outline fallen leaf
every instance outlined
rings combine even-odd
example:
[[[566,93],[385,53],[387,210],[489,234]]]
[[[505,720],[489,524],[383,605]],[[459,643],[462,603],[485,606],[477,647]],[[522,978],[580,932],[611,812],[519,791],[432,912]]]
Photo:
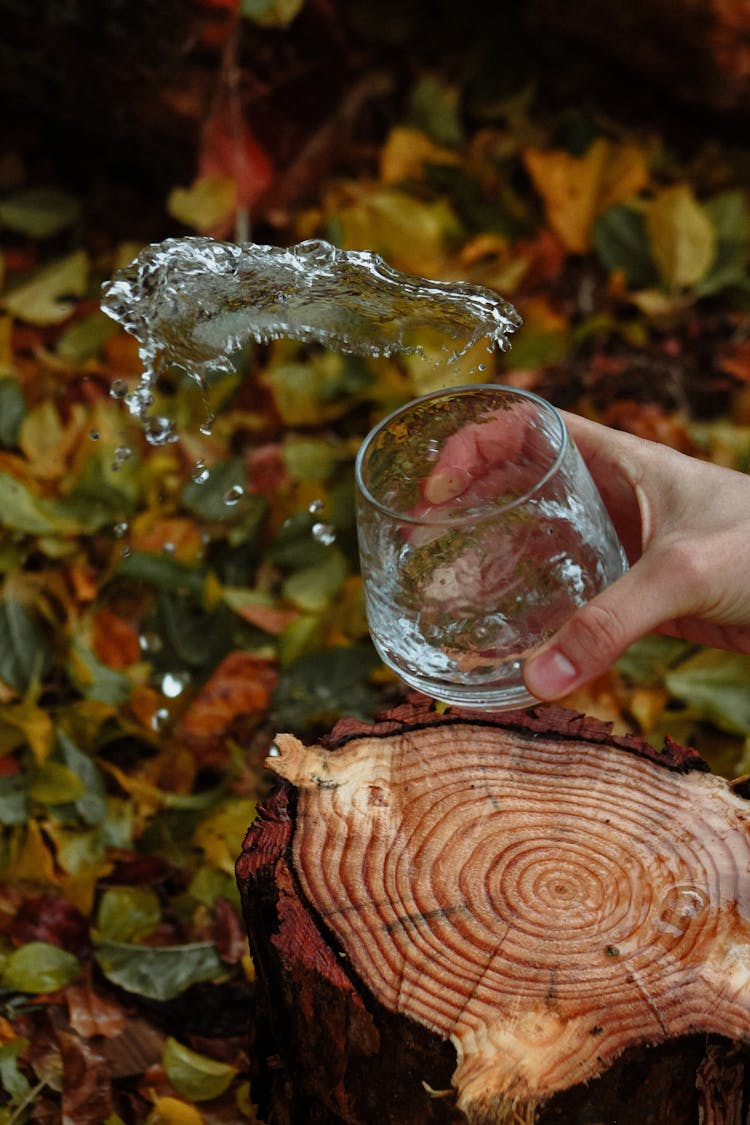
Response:
[[[180,723],[181,734],[194,737],[215,737],[228,730],[234,720],[241,715],[257,716],[265,711],[277,681],[277,674],[270,662],[243,651],[236,651],[229,654],[217,667],[207,682],[189,706]]]
[[[716,248],[716,231],[711,221],[696,199],[690,186],[679,184],[657,193],[646,209],[646,222],[652,254],[663,282],[671,291],[693,286],[705,275],[713,261]]]
[[[545,150],[528,147],[523,154],[524,162],[536,189],[543,198],[548,224],[560,237],[567,249],[575,253],[585,253],[590,249],[593,228],[596,216],[614,204],[632,198],[647,185],[649,177],[645,154],[637,147],[630,144],[619,145],[602,138],[597,138],[583,156],[577,157],[563,150]]]
[[[119,1035],[128,1025],[130,1017],[121,1004],[103,994],[94,987],[90,979],[86,978],[82,983],[71,983],[65,990],[65,1000],[67,1004],[71,1027],[85,1040],[99,1035],[110,1040]]]
[[[88,279],[89,263],[87,254],[81,249],[64,258],[56,261],[35,272],[26,282],[4,295],[0,300],[5,309],[23,321],[42,326],[58,324],[67,319],[75,308],[76,300],[84,294]]]

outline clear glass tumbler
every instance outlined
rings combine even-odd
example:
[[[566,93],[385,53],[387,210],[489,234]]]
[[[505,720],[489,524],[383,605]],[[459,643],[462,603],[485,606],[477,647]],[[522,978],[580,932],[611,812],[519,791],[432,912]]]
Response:
[[[369,628],[380,657],[411,687],[446,703],[498,711],[534,703],[521,678],[524,660],[578,608],[626,571],[626,558],[598,492],[555,407],[534,394],[495,384],[450,388],[414,400],[384,419],[366,438],[356,460],[358,538]]]

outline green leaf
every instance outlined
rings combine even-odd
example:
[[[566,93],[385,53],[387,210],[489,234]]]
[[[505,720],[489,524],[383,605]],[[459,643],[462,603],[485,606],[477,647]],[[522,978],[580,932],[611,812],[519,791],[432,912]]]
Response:
[[[409,120],[438,143],[445,145],[459,145],[463,137],[460,109],[460,90],[458,86],[448,84],[436,75],[427,74],[418,79],[410,94],[409,101]]]
[[[746,207],[744,191],[729,191],[716,196],[704,205],[704,209],[714,226],[717,235],[716,254],[710,269],[697,287],[699,296],[708,296],[727,288],[747,284],[748,257],[750,253],[750,214]]]
[[[244,462],[236,457],[219,463],[207,470],[207,477],[200,483],[191,480],[183,489],[182,502],[188,510],[206,520],[226,521],[238,517],[255,498],[250,498],[245,495],[247,476]]]
[[[645,685],[661,683],[666,673],[695,647],[682,640],[665,636],[652,635],[643,638],[630,646],[617,661],[617,668],[622,674],[635,683]]]
[[[665,684],[668,690],[688,707],[692,715],[712,722],[721,729],[735,733],[750,734],[750,655],[731,653],[706,648],[682,663],[665,677]]]
[[[94,826],[102,823],[108,811],[106,785],[100,770],[92,759],[78,748],[64,730],[58,729],[57,736],[63,758],[68,768],[80,779],[83,786],[83,794],[74,800],[76,809],[86,824]]]
[[[118,562],[117,572],[118,576],[144,582],[157,589],[181,595],[202,596],[205,582],[205,573],[201,570],[180,562],[165,555],[159,555],[148,552],[133,552]]]
[[[79,219],[81,212],[80,204],[75,198],[64,192],[53,188],[32,188],[20,191],[0,202],[0,223],[12,231],[38,239],[49,238],[74,225]]]
[[[83,642],[80,638],[74,638],[71,648],[71,659],[69,663],[69,670],[72,680],[84,698],[114,705],[126,702],[130,697],[133,685],[127,675],[104,664]]]
[[[0,444],[3,448],[10,449],[17,448],[19,430],[26,413],[26,405],[20,385],[17,380],[11,377],[0,379]]]
[[[324,482],[328,480],[342,461],[350,459],[350,453],[338,443],[328,440],[309,437],[300,438],[290,437],[285,440],[283,448],[283,459],[286,470],[294,480]]]
[[[329,547],[327,555],[320,564],[308,567],[294,573],[285,580],[283,587],[284,596],[303,612],[320,612],[329,606],[348,575],[348,567],[343,555],[334,547]]]
[[[98,937],[120,943],[131,943],[147,936],[159,923],[162,911],[158,896],[152,888],[135,886],[111,887],[104,891],[98,907],[96,924]]]
[[[26,1077],[18,1068],[18,1056],[30,1044],[27,1039],[19,1037],[2,1044],[0,1048],[0,1088],[8,1093],[13,1101],[20,1102],[29,1094],[31,1087]]]
[[[78,521],[72,518],[54,503],[33,493],[20,481],[8,473],[0,472],[0,522],[5,526],[22,533],[42,536],[60,534],[76,534],[81,529]]]
[[[84,795],[85,789],[81,778],[66,765],[48,758],[35,772],[30,782],[28,791],[31,799],[41,804],[55,806],[74,802]]]
[[[283,28],[290,24],[302,8],[304,0],[241,0],[240,7],[241,15],[263,26]]]
[[[206,1101],[218,1097],[226,1091],[238,1073],[237,1068],[193,1051],[171,1037],[167,1037],[162,1054],[162,1064],[171,1083],[180,1094],[194,1102]]]
[[[56,350],[61,359],[78,365],[99,354],[104,344],[119,331],[119,327],[112,319],[99,310],[78,321],[65,331],[58,340]]]
[[[334,647],[308,653],[281,670],[280,680],[272,702],[273,722],[277,729],[300,730],[319,725],[327,726],[343,715],[365,719],[371,718],[378,704],[377,690],[368,682],[372,672],[381,665],[375,649],[365,645],[353,647]]]
[[[593,232],[594,247],[604,267],[611,272],[623,271],[630,287],[635,289],[650,288],[657,284],[658,274],[651,255],[645,217],[642,211],[625,204],[618,204],[606,209],[596,220]]]
[[[46,942],[34,941],[26,944],[13,951],[8,957],[0,974],[0,983],[3,987],[24,993],[49,993],[64,987],[74,979],[80,971],[80,966],[76,957],[59,947]]]
[[[17,774],[6,777],[0,778],[0,824],[7,827],[26,824],[28,817],[28,804],[25,779],[21,775]]]
[[[213,943],[199,943],[170,947],[152,947],[136,944],[119,943],[101,939],[94,942],[95,958],[106,977],[113,983],[129,992],[151,999],[165,1001],[173,999],[193,984],[214,979],[222,973],[223,965]]]
[[[79,250],[38,270],[27,281],[3,296],[1,300],[6,310],[19,319],[40,326],[54,325],[62,322],[74,311],[76,300],[84,295],[88,279],[89,264],[88,257],[84,251]]]
[[[26,692],[35,677],[41,678],[49,665],[50,657],[50,645],[47,637],[22,603],[10,596],[0,600],[0,678],[20,693]]]
[[[716,231],[709,217],[697,201],[689,185],[679,184],[659,192],[649,204],[646,211],[646,223],[652,255],[664,283],[670,289],[686,288],[694,285],[702,279],[713,262],[716,250]]]

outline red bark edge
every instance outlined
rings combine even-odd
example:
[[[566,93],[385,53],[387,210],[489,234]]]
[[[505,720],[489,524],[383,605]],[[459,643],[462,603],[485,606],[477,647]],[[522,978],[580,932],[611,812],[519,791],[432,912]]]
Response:
[[[477,725],[501,727],[532,735],[539,734],[548,738],[575,739],[594,744],[608,744],[645,758],[673,772],[685,773],[693,771],[710,772],[710,767],[695,748],[683,746],[667,736],[662,749],[657,749],[637,735],[613,735],[611,724],[563,707],[547,704],[499,713],[484,712],[451,707],[444,712],[437,711],[433,700],[414,692],[405,702],[377,716],[373,724],[349,718],[341,719],[327,735],[319,740],[327,749],[335,749],[358,737],[388,737],[406,730],[423,729],[435,725],[471,723]]]

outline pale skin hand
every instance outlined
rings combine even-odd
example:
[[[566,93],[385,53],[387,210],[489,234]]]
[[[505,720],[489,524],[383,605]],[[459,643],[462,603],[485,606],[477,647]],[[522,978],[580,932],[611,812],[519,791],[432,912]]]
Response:
[[[588,466],[625,547],[632,569],[580,610],[525,664],[524,677],[528,688],[538,699],[557,699],[609,669],[629,645],[650,632],[659,632],[709,646],[750,654],[750,475],[706,463],[663,446],[608,428],[567,413],[565,423]]]

